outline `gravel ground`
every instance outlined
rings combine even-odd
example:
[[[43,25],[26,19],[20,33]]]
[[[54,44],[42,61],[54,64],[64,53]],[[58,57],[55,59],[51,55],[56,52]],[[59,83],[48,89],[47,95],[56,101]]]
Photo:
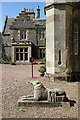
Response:
[[[38,73],[38,69],[40,65],[34,65],[34,73],[35,79],[32,80],[37,80],[38,80],[42,82],[45,87],[52,88],[57,88],[57,87],[65,90],[69,99],[77,101],[76,102],[74,106],[75,107],[68,107],[65,108],[61,107],[51,107],[47,106],[43,107],[39,106],[35,106],[29,107],[31,106],[23,107],[18,107],[17,104],[18,99],[22,96],[26,95],[33,94],[33,86],[28,82],[33,79],[31,79],[31,65],[14,65],[16,66],[8,65],[2,65],[2,117],[5,118],[78,118],[78,82],[73,83],[69,83],[64,81],[60,82],[61,81],[55,81],[57,82],[46,80],[44,79],[39,77]],[[1,66],[0,68],[1,70]]]

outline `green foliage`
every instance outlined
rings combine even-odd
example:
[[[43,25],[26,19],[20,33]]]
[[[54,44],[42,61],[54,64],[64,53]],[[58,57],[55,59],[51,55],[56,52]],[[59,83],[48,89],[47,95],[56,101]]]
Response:
[[[46,39],[43,40],[43,45],[46,46]]]
[[[44,64],[46,61],[46,55],[43,59]]]
[[[42,73],[44,73],[46,71],[46,67],[44,66],[40,66],[40,69],[38,71]]]
[[[39,67],[42,68],[46,71],[46,67],[44,66]]]
[[[10,64],[12,65],[16,65],[15,62],[11,61]]]
[[[38,71],[41,73],[44,73],[45,71],[45,69],[44,68],[40,68]]]

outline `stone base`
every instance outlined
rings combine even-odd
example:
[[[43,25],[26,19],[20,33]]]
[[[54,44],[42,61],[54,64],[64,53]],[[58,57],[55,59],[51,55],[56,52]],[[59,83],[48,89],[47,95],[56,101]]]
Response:
[[[65,81],[71,82],[76,81],[80,81],[80,73],[76,73],[70,74],[61,73],[49,74],[45,73],[45,76],[44,76],[46,79],[56,81],[56,80]]]
[[[24,106],[25,107],[32,106],[30,107],[35,106],[40,106],[47,107],[45,106],[54,107],[70,107],[70,105],[71,107],[70,102],[48,102],[47,100],[45,101],[44,101],[40,100],[42,101],[29,100],[23,100],[23,98],[20,98],[20,100],[18,100],[18,106]]]

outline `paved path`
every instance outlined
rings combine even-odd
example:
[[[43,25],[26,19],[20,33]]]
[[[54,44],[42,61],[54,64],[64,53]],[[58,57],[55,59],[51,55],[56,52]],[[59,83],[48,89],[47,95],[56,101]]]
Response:
[[[41,65],[35,65],[34,68],[34,76],[37,78],[32,80],[38,80],[42,82],[45,87],[52,88],[58,88],[56,87],[63,89],[67,92],[67,97],[68,95],[69,99],[77,101],[74,107],[66,108],[56,108],[47,106],[45,107],[37,106],[39,107],[33,106],[35,107],[28,107],[28,105],[25,109],[25,107],[18,107],[17,105],[17,101],[21,96],[26,95],[33,94],[33,87],[29,82],[31,79],[31,66],[29,65],[14,65],[16,66],[8,65],[2,65],[2,116],[5,118],[77,118],[78,116],[78,84],[76,81],[75,83],[59,82],[60,81],[55,82],[43,79],[39,77],[38,70],[40,66]],[[1,70],[1,66],[0,68]]]

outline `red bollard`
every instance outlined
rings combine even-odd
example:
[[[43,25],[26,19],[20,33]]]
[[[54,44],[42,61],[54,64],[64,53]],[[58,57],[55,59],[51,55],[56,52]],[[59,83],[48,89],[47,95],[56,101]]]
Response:
[[[33,77],[33,61],[32,63],[32,79]]]
[[[32,65],[32,79],[33,77],[33,66],[34,58],[32,57],[31,56],[30,61]]]

